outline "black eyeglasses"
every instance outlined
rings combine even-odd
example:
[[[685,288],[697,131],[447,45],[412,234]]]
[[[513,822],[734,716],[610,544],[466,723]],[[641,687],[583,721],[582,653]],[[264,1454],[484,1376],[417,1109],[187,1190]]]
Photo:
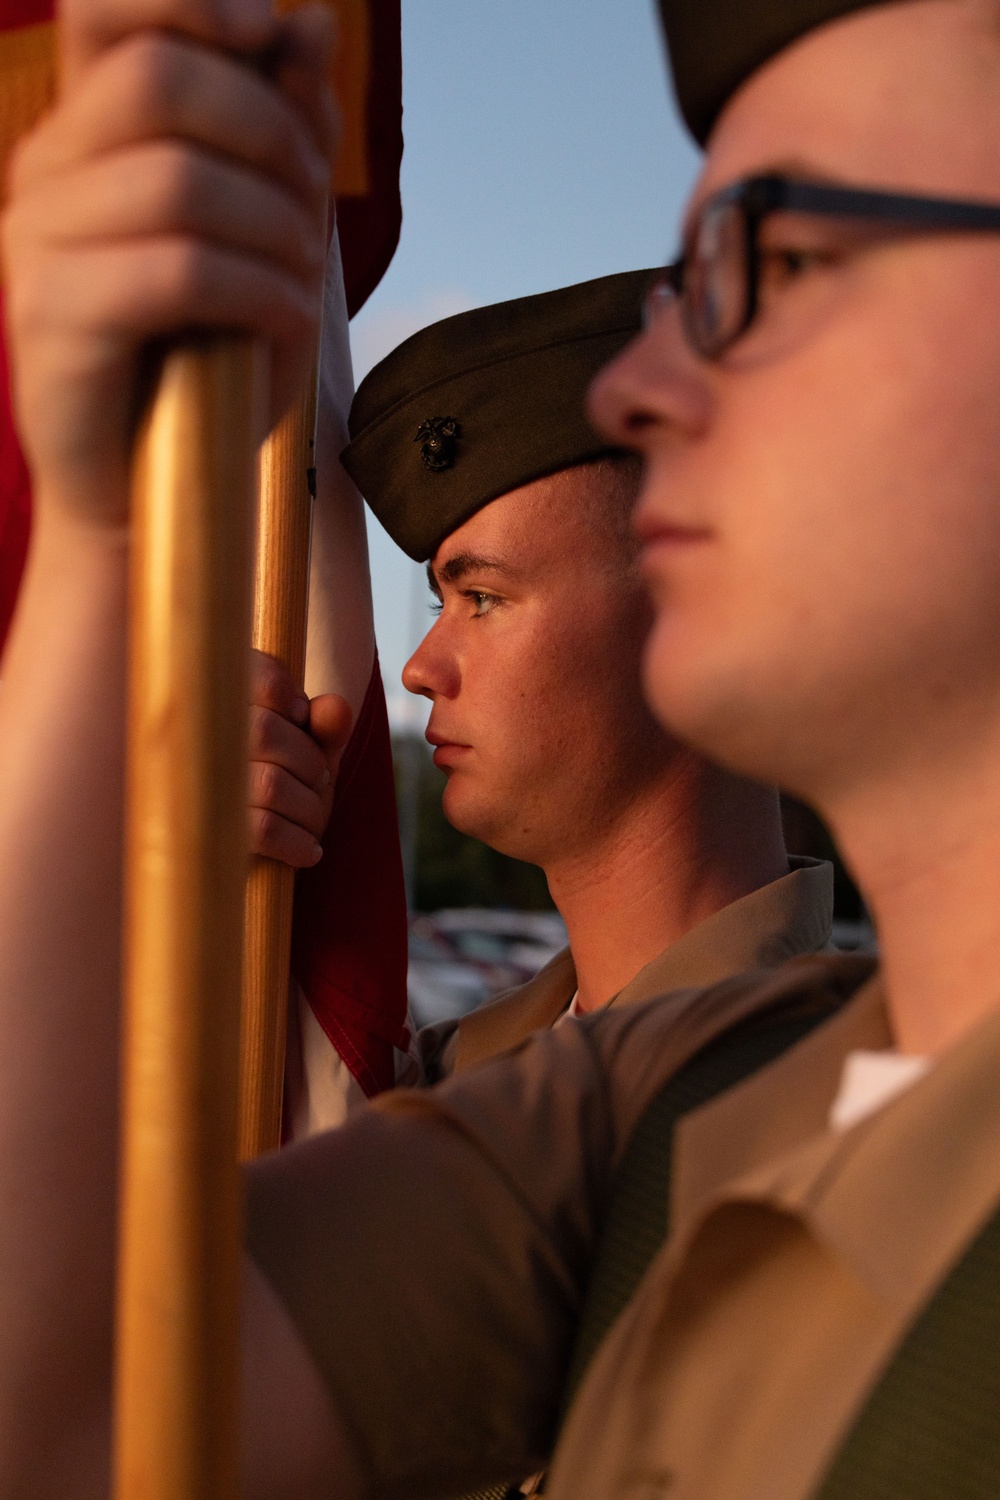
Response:
[[[717,192],[702,205],[688,234],[683,257],[660,273],[647,296],[645,318],[647,325],[667,303],[679,302],[682,325],[692,349],[707,359],[717,358],[749,328],[758,311],[761,256],[760,227],[769,214],[782,211],[883,222],[918,231],[969,231],[1000,232],[1000,205],[822,185],[771,175],[746,178]]]

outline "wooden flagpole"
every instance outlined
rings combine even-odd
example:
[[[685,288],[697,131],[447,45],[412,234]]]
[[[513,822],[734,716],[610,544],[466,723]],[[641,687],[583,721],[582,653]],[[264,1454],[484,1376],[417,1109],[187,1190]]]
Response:
[[[253,343],[231,336],[188,340],[168,352],[138,441],[134,484],[127,844],[126,1001],[115,1447],[115,1500],[235,1500],[237,1492],[238,1328],[240,1201],[237,1156],[238,1029],[246,841],[248,650],[252,596],[256,434],[260,429],[260,365]]]
[[[312,504],[315,489],[314,466],[318,372],[315,368],[303,393],[269,437],[261,451],[259,523],[253,633],[253,646],[280,659],[301,687],[304,680]],[[240,1156],[244,1161],[280,1144],[283,1081],[289,988],[294,869],[279,862],[254,856],[247,881],[240,1075]]]

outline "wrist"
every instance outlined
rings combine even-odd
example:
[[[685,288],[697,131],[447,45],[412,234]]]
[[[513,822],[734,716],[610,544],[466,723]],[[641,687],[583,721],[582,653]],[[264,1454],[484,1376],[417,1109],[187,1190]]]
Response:
[[[104,558],[111,564],[127,561],[130,536],[129,520],[121,508],[110,505],[100,511],[87,511],[53,487],[44,485],[37,488],[33,497],[32,532],[30,562],[59,563],[76,559],[82,564],[84,558]]]

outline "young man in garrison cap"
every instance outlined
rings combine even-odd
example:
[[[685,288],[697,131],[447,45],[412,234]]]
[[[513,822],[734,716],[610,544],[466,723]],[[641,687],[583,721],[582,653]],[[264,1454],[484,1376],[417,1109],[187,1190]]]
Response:
[[[500,1052],[565,1014],[632,1002],[773,964],[829,944],[832,918],[832,870],[826,862],[787,858],[775,791],[721,770],[664,732],[641,697],[641,651],[651,618],[630,520],[640,477],[636,460],[597,434],[585,415],[586,391],[595,374],[636,335],[651,271],[634,271],[459,314],[416,333],[370,372],[355,395],[343,463],[388,533],[415,561],[425,561],[440,615],[403,672],[404,686],[434,703],[426,735],[449,778],[443,808],[453,824],[505,853],[542,866],[571,942],[535,979],[465,1018],[425,1029],[418,1043],[428,1082]],[[332,1099],[324,1052],[311,1049],[302,1073],[289,1078],[293,1118],[321,1127],[343,1117],[324,1118],[323,1100]],[[288,725],[282,747],[287,767],[291,739],[299,737],[304,758],[312,750],[303,731]],[[275,800],[271,829],[280,838],[285,807]]]
[[[599,382],[592,409],[611,442],[640,447],[648,466],[638,520],[656,611],[645,676],[658,715],[742,774],[777,778],[827,813],[879,921],[885,964],[829,954],[560,1026],[435,1089],[390,1093],[346,1125],[247,1169],[246,1493],[252,1496],[429,1496],[517,1480],[551,1457],[550,1499],[988,1500],[1000,1471],[1000,1090],[1000,919],[994,878],[1000,856],[1000,441],[995,420],[1000,380],[1000,14],[981,0],[747,8],[701,1],[666,13],[680,98],[709,148],[675,291],[656,294],[648,329]],[[322,178],[300,109],[319,115],[312,74],[242,72],[232,53],[288,49],[307,21],[246,12],[192,16],[163,0],[154,35],[134,36],[151,18],[93,0],[65,32],[70,91],[21,159],[4,228],[21,419],[39,484],[40,522],[0,703],[0,1029],[0,1186],[13,1211],[0,1218],[0,1472],[5,1495],[105,1494],[110,1408],[119,874],[120,720],[128,434],[140,340],[192,322],[249,329],[270,340],[286,376],[308,323],[301,291],[317,273]],[[174,195],[221,142],[219,193]],[[144,92],[150,62],[178,65],[185,88]],[[175,152],[162,190],[149,183],[148,140]],[[697,15],[708,58],[685,51]],[[237,105],[261,134],[231,129]],[[151,195],[135,203],[136,166]]]

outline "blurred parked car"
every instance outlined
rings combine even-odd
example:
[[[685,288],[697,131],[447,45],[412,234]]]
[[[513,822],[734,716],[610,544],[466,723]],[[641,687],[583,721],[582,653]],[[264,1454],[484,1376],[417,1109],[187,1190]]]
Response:
[[[507,988],[526,982],[567,943],[566,929],[559,914],[470,908],[445,910],[413,918],[410,925],[408,987],[411,1014],[417,1026],[460,1017]]]

